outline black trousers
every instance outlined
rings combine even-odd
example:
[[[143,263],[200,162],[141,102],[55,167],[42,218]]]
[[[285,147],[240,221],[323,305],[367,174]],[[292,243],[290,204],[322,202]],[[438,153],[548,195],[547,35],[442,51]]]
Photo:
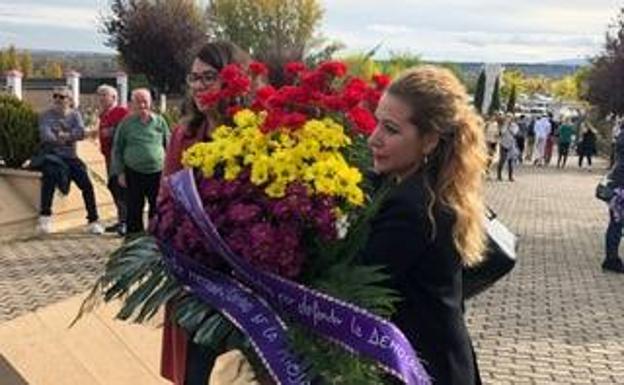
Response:
[[[143,216],[143,211],[146,198],[149,206],[148,216],[151,220],[156,211],[156,202],[161,176],[161,172],[151,173],[147,174],[138,172],[126,167],[125,170],[125,175],[127,187],[127,233],[130,234],[144,231]]]
[[[583,160],[585,157],[587,160],[588,165],[591,167],[592,163],[592,154],[584,153],[582,152],[579,156],[578,164],[580,168],[581,166],[582,168]]]
[[[98,221],[98,216],[96,202],[93,187],[88,175],[85,164],[78,158],[63,158],[69,169],[69,177],[78,187],[81,191],[87,214],[87,219],[89,222]],[[52,215],[52,208],[55,186],[54,176],[44,173],[42,179],[40,210],[40,215],[44,216],[48,216]]]
[[[126,201],[127,193],[126,188],[119,185],[118,178],[115,174],[114,176],[110,176],[107,185],[112,197],[117,210],[118,222],[121,223],[126,223],[127,211],[127,205]]]

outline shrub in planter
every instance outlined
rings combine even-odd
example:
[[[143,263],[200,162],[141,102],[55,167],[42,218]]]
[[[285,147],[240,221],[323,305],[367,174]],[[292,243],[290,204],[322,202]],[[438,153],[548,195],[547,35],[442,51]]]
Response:
[[[38,128],[38,117],[36,113],[29,104],[23,102],[12,96],[6,96],[0,95],[0,163],[6,167],[19,168],[36,152],[40,142]]]

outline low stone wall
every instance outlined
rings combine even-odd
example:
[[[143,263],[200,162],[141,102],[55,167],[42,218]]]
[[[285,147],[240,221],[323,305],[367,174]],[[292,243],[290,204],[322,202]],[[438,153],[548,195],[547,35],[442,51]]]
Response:
[[[40,197],[41,173],[32,171],[0,168],[0,232],[0,239],[5,240],[15,238],[32,236],[37,222]],[[109,219],[116,215],[113,202],[106,186],[106,171],[104,159],[100,152],[98,143],[94,140],[84,140],[78,144],[78,152],[80,157],[87,165],[91,180],[94,187],[99,214],[102,219]],[[81,192],[73,183],[69,194],[65,196],[56,192],[53,205],[53,231],[60,231],[85,224],[86,213]]]

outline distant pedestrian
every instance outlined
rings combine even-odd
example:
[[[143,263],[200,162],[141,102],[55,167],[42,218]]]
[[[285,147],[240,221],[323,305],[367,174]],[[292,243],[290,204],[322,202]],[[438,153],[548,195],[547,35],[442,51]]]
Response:
[[[486,142],[488,159],[487,162],[487,174],[489,174],[491,165],[495,157],[499,139],[500,135],[500,128],[497,115],[493,115],[488,118],[485,127],[485,138]]]
[[[144,231],[143,216],[143,210],[146,198],[149,205],[148,215],[150,219],[155,213],[156,207],[156,200],[159,189],[160,179],[164,163],[165,151],[170,135],[168,126],[163,117],[151,111],[151,97],[148,89],[142,88],[132,91],[132,103],[133,113],[120,123],[116,132],[113,147],[113,156],[110,174],[117,175],[120,186],[127,188],[127,233],[130,234]]]
[[[620,117],[616,117],[612,128],[611,137],[610,160],[608,169],[610,169],[614,166],[615,160],[616,146],[616,142],[623,125],[624,125],[624,120]]]
[[[534,156],[535,156],[534,165],[541,166],[545,165],[545,159],[546,143],[551,132],[552,127],[550,121],[547,116],[543,115],[540,119],[535,122],[535,145]]]
[[[544,159],[545,165],[549,165],[551,161],[554,150],[555,143],[557,142],[559,122],[553,118],[553,114],[549,112],[548,115],[548,119],[550,123],[551,129],[549,134],[547,138],[545,150]]]
[[[596,135],[590,126],[585,122],[586,128],[582,135],[580,143],[578,145],[579,160],[578,161],[579,168],[582,168],[584,159],[587,159],[588,169],[591,170],[592,164],[592,156],[596,154]]]
[[[528,123],[528,129],[526,137],[525,150],[526,148],[525,160],[529,162],[533,161],[534,150],[535,144],[535,127],[536,119],[533,117],[527,117],[526,119]]]
[[[574,133],[574,129],[569,118],[566,118],[559,128],[558,143],[558,154],[557,167],[565,168],[567,161],[570,146],[572,142],[572,138]]]
[[[497,173],[497,180],[502,181],[502,171],[505,164],[507,165],[508,171],[508,177],[509,181],[514,181],[513,174],[513,165],[517,157],[517,153],[515,137],[518,131],[519,131],[518,126],[515,122],[511,113],[510,113],[505,116],[501,129],[500,144],[499,148],[500,152]]]
[[[126,231],[126,214],[127,210],[126,201],[126,189],[119,185],[117,175],[111,173],[111,164],[113,140],[117,126],[129,113],[128,108],[117,105],[118,97],[118,93],[116,89],[109,85],[102,85],[98,87],[97,92],[99,99],[100,112],[99,121],[99,135],[100,149],[105,158],[107,173],[107,186],[113,198],[117,211],[117,223],[106,228],[106,232],[116,232],[123,236]]]
[[[40,214],[37,227],[39,233],[46,234],[52,232],[52,207],[55,189],[59,187],[66,194],[69,190],[69,184],[72,180],[81,191],[87,213],[87,231],[94,234],[101,234],[105,231],[99,222],[96,201],[93,186],[87,172],[86,166],[77,155],[76,142],[85,138],[85,129],[82,117],[79,111],[72,108],[71,91],[66,87],[56,87],[53,91],[53,106],[41,114],[39,122],[39,130],[42,143],[42,151],[35,162],[42,171],[42,176]]]
[[[518,127],[519,129],[516,135],[516,145],[518,153],[518,159],[519,163],[522,163],[524,158],[525,145],[527,140],[528,135],[530,126],[530,121],[525,115],[521,115],[517,121]]]
[[[619,255],[619,248],[622,236],[622,230],[624,222],[624,208],[620,202],[624,202],[621,197],[624,192],[624,163],[624,131],[621,131],[616,139],[616,149],[614,166],[608,176],[611,186],[616,191],[616,196],[609,205],[609,221],[605,236],[605,258],[602,264],[602,269],[608,271],[619,273],[624,273],[624,264]]]

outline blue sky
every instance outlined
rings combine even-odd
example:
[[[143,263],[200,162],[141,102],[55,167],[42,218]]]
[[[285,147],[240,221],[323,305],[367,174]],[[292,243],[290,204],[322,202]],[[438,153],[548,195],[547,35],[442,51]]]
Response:
[[[341,41],[347,45],[347,51],[364,51],[382,42],[381,56],[393,52],[411,52],[429,60],[474,61],[502,62],[511,61],[534,62],[586,57],[601,51],[606,29],[624,3],[618,0],[464,0],[321,0],[326,12],[320,32],[327,38]],[[39,48],[105,52],[113,52],[103,44],[105,37],[97,31],[97,15],[106,11],[107,0],[0,0],[0,48],[13,44],[20,48]]]

